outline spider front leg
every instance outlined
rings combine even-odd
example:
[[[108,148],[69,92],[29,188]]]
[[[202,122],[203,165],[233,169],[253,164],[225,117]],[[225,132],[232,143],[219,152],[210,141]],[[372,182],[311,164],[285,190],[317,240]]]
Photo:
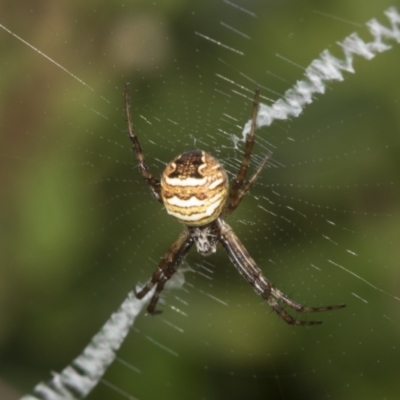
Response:
[[[266,164],[270,156],[269,154],[265,156],[262,162],[249,180],[245,181],[255,141],[256,122],[258,113],[260,92],[258,87],[255,92],[254,98],[252,115],[250,132],[247,136],[246,141],[244,155],[240,166],[236,176],[233,180],[227,203],[226,204],[221,216],[224,219],[236,209],[245,195],[251,187]]]
[[[178,238],[169,249],[159,264],[159,265],[153,274],[151,280],[137,293],[135,289],[135,294],[138,299],[142,299],[155,285],[156,288],[154,293],[147,308],[148,314],[157,314],[162,312],[155,310],[158,301],[165,284],[173,275],[175,273],[193,244],[194,241],[190,234],[189,230],[186,227],[185,230],[180,234]]]
[[[306,307],[294,301],[278,289],[273,286],[264,276],[262,272],[258,267],[238,238],[227,224],[220,220],[220,241],[227,252],[230,259],[240,273],[253,287],[256,292],[264,298],[277,314],[289,324],[296,325],[314,325],[321,324],[323,321],[311,321],[297,320],[287,313],[279,303],[283,303],[298,312],[304,313],[329,311],[343,308],[346,305],[341,305],[318,307]]]
[[[125,88],[125,107],[126,115],[128,126],[128,131],[129,137],[132,143],[133,147],[137,160],[140,172],[142,176],[145,180],[149,186],[152,194],[155,199],[162,203],[162,199],[160,193],[160,181],[153,176],[150,172],[145,159],[144,154],[142,149],[138,138],[133,128],[132,120],[130,110],[130,97],[129,93],[130,87],[129,83],[126,83]]]

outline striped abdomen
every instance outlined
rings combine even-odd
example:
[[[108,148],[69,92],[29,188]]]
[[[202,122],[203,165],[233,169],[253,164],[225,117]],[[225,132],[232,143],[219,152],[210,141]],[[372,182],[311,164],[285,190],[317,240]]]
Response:
[[[184,153],[177,157],[168,164],[161,177],[161,194],[163,201],[168,213],[174,216],[181,222],[190,226],[199,226],[207,224],[211,222],[217,218],[221,212],[226,200],[228,194],[229,184],[227,175],[221,164],[214,157],[203,151],[199,150],[195,150]]]

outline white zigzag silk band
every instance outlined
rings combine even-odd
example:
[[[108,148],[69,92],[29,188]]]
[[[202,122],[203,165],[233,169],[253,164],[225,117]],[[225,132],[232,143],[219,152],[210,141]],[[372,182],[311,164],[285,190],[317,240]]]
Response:
[[[384,11],[392,27],[388,28],[379,23],[375,18],[371,20],[366,24],[373,38],[372,42],[364,42],[355,32],[337,44],[342,47],[345,58],[342,60],[335,57],[326,49],[321,53],[320,57],[316,59],[306,68],[305,79],[297,82],[294,87],[286,91],[283,97],[270,106],[264,104],[260,104],[257,120],[257,127],[269,126],[276,120],[285,120],[291,117],[296,117],[300,115],[306,105],[312,103],[313,99],[313,95],[319,93],[324,94],[326,86],[324,82],[333,81],[340,81],[344,80],[342,71],[354,73],[353,62],[354,56],[358,55],[368,60],[373,58],[380,53],[388,50],[392,47],[384,41],[394,40],[400,43],[400,15],[394,7]],[[246,124],[242,133],[244,141],[250,131],[251,125],[251,119]]]

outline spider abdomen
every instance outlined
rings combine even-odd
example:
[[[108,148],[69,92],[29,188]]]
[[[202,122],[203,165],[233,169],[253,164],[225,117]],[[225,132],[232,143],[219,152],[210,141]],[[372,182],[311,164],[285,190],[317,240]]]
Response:
[[[163,173],[161,179],[161,196],[168,213],[174,216],[181,222],[190,226],[199,226],[207,224],[211,222],[217,218],[221,212],[226,200],[228,194],[229,184],[227,175],[222,165],[213,157],[204,151],[198,150],[192,150],[184,153],[175,158],[168,164]]]

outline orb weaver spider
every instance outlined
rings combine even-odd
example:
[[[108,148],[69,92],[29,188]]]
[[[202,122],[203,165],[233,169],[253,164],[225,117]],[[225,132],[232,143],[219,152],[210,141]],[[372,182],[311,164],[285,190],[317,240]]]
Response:
[[[231,228],[225,220],[239,205],[268,161],[268,154],[247,182],[246,177],[255,140],[256,121],[259,107],[259,88],[255,91],[250,132],[247,136],[243,159],[230,189],[227,173],[221,164],[209,154],[200,150],[189,151],[175,157],[166,167],[159,181],[149,171],[141,145],[132,125],[130,106],[129,84],[125,85],[125,107],[129,137],[132,143],[141,175],[147,183],[153,197],[165,206],[167,212],[184,224],[184,229],[162,259],[149,281],[139,292],[135,292],[137,298],[141,299],[155,287],[154,293],[147,308],[148,313],[157,314],[156,306],[165,284],[175,273],[194,243],[200,255],[209,255],[216,252],[217,244],[221,243],[238,272],[252,285],[255,292],[267,301],[274,311],[286,322],[293,325],[318,325],[323,321],[296,320],[284,309],[285,305],[300,313],[322,312],[344,308],[344,304],[332,306],[314,307],[307,307],[293,300],[273,285],[264,275]]]

